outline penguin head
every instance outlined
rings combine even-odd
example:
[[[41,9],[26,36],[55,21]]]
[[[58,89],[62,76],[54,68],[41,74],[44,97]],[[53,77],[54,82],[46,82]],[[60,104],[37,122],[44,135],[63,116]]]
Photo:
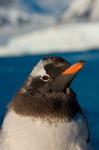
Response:
[[[34,78],[39,78],[45,82],[46,82],[52,79],[52,80],[56,78],[63,70],[68,68],[70,65],[71,64],[63,59],[64,58],[58,57],[44,57],[33,69],[30,75]]]
[[[26,92],[29,91],[33,94],[37,93],[40,89],[44,90],[45,89],[50,89],[55,92],[59,92],[59,91],[63,92],[67,88],[69,87],[71,82],[74,78],[81,68],[83,68],[84,62],[82,61],[77,62],[76,64],[72,65],[68,62],[62,58],[60,57],[46,57],[41,60],[40,61],[33,69],[23,87],[22,90]]]
[[[66,119],[70,120],[77,112],[81,112],[81,108],[77,102],[75,93],[69,87],[72,81],[79,71],[83,68],[85,62],[81,61],[80,61],[72,65],[68,62],[62,58],[58,57],[46,57],[41,60],[33,69],[25,83],[21,90],[17,93],[9,107],[10,109],[14,109],[15,112],[22,115],[25,115],[44,118],[49,118]]]

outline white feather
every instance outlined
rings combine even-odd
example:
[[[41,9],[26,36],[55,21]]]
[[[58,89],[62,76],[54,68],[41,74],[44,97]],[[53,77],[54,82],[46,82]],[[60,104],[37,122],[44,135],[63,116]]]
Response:
[[[44,68],[44,64],[42,60],[33,68],[33,71],[31,72],[31,76],[35,77],[38,76],[42,76],[46,74],[46,72]]]
[[[45,71],[44,67],[47,63],[51,63],[52,61],[49,59],[48,61],[44,61],[40,60],[40,62],[34,67],[32,71],[28,77],[28,79],[26,83],[27,88],[29,86],[30,86],[31,83],[34,77],[35,78],[40,77],[42,80],[42,77],[48,75],[46,76],[50,76],[46,73],[46,69]],[[25,88],[23,87],[22,86],[21,91],[22,93],[26,93],[27,91],[26,86]]]
[[[60,121],[56,123],[57,122],[50,123],[39,118],[40,119],[36,119],[32,117],[23,117],[17,114],[13,111],[10,111],[6,116],[2,127],[2,131],[0,139],[0,150],[89,150],[86,141],[88,134],[86,123],[83,117],[80,115],[70,122],[62,122]]]
[[[33,69],[30,75],[33,77],[40,76],[42,76],[47,75],[46,70],[44,68],[45,65],[48,64],[52,63],[52,61],[53,60],[49,59],[46,61],[42,60],[44,61],[41,60]]]

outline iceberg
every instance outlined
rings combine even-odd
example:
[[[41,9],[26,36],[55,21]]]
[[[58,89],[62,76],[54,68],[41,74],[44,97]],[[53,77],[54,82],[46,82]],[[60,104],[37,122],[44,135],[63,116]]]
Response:
[[[31,31],[27,33],[25,33],[21,35],[16,36],[10,39],[10,40],[8,43],[8,44],[0,46],[0,56],[15,56],[24,55],[29,54],[27,55],[36,54],[42,54],[60,52],[71,52],[87,50],[94,49],[98,49],[99,47],[99,23],[85,23],[81,24],[77,23],[76,24],[58,25],[43,30]]]

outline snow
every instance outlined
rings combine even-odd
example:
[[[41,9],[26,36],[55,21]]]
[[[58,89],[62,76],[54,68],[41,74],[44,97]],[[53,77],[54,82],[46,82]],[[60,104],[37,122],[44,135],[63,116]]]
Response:
[[[79,21],[80,22],[84,21],[85,23],[85,21],[90,22],[95,21],[99,21],[99,0],[69,0],[67,4],[67,7],[63,10],[65,11],[61,11],[61,12],[57,14],[60,14],[61,18],[61,21],[66,23],[71,22],[75,22]],[[64,4],[65,5],[66,5],[65,1]]]
[[[60,0],[52,1],[54,0],[35,0],[37,1],[32,0],[28,1],[24,0],[1,0],[0,11],[0,56],[16,56],[28,54],[42,54],[54,52],[67,52],[78,51],[99,48],[99,41],[98,43],[99,35],[99,10],[99,0],[65,0],[67,1],[63,0],[60,2]],[[33,10],[35,6],[41,10]]]
[[[70,51],[68,52],[78,51],[95,48],[99,48],[99,23],[87,23],[79,24],[75,23],[77,24],[58,25],[55,26],[48,29],[42,30],[38,30],[34,32],[25,33],[19,36],[17,36],[11,39],[8,44],[4,46],[0,46],[0,56],[16,56],[28,54],[42,54],[58,52],[65,52]]]

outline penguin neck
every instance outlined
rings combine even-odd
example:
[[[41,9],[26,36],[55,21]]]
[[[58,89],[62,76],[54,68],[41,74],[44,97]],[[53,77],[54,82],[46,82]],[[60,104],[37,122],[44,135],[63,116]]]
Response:
[[[19,91],[18,95],[17,93],[9,107],[9,110],[13,110],[18,114],[24,116],[30,116],[32,117],[46,119],[44,118],[55,120],[59,119],[64,120],[68,120],[68,121],[72,119],[77,113],[81,113],[81,109],[76,99],[76,97],[74,93],[72,92],[68,94],[67,94],[63,92],[51,92],[53,91],[48,92],[44,91],[46,92],[42,92],[36,93],[34,96],[31,92],[29,93],[20,93]]]

